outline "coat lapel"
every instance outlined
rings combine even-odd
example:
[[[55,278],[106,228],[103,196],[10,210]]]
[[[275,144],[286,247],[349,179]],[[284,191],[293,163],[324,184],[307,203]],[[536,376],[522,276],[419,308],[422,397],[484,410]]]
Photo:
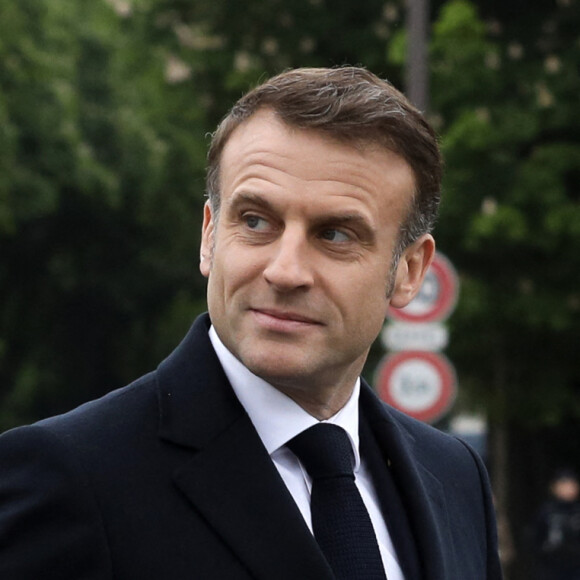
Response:
[[[385,459],[390,461],[393,475],[397,483],[414,532],[421,561],[425,580],[446,580],[456,577],[452,568],[453,554],[448,552],[452,549],[448,516],[441,482],[423,466],[421,459],[422,452],[411,433],[404,429],[394,417],[390,415],[369,387],[365,385],[361,392],[361,404]]]
[[[207,335],[209,319],[205,316],[198,319],[180,346],[158,369],[158,378],[161,422],[160,435],[166,441],[191,449],[188,460],[175,472],[175,484],[188,499],[192,507],[238,556],[240,560],[254,578],[288,580],[298,578],[323,580],[332,578],[331,572],[307,526],[245,411],[235,396],[220,365]]]
[[[256,444],[257,435],[249,420],[240,419],[226,432],[197,454],[176,476],[176,483],[189,499],[194,507],[221,536],[257,578],[270,579],[274,578],[287,579],[303,578],[320,579],[332,577],[310,532],[265,449]]]

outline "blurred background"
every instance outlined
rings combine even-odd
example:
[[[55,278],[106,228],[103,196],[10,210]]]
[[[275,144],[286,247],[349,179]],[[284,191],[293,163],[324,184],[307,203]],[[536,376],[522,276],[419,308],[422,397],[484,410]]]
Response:
[[[580,0],[536,0],[533,10],[525,0],[332,0],[5,0],[0,0],[0,431],[63,411],[120,386],[155,368],[184,335],[194,317],[205,309],[205,283],[197,269],[208,135],[241,93],[270,75],[295,66],[363,65],[403,89],[426,114],[439,132],[447,166],[441,215],[436,231],[438,246],[456,268],[461,286],[458,304],[447,323],[450,338],[446,353],[453,362],[459,385],[458,398],[439,427],[448,428],[458,416],[476,416],[485,423],[482,451],[491,474],[502,531],[501,544],[508,579],[529,578],[531,551],[528,531],[553,469],[580,465]],[[375,345],[365,371],[370,381],[385,347]]]

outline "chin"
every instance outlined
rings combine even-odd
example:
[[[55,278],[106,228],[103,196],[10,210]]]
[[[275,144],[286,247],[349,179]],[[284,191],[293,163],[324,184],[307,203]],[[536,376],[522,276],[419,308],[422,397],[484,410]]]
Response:
[[[300,377],[308,374],[302,360],[298,361],[281,356],[268,356],[266,357],[251,357],[248,359],[241,358],[243,363],[252,373],[272,384],[283,383],[295,383],[301,380]]]

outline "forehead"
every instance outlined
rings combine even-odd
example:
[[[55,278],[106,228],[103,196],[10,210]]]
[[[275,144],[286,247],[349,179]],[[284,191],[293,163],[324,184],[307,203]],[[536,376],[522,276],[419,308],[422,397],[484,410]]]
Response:
[[[414,193],[415,183],[412,169],[404,159],[389,149],[372,143],[348,142],[332,138],[326,132],[293,127],[286,124],[271,110],[262,109],[235,129],[226,143],[221,156],[220,171],[222,193],[225,197],[243,181],[264,177],[268,180],[297,181],[303,183],[326,183],[334,186],[364,191],[379,198],[386,198],[391,204],[397,197],[407,208]]]

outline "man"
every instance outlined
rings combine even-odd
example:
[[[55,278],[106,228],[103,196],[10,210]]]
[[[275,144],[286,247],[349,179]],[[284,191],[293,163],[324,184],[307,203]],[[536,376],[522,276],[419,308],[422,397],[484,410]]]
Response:
[[[199,318],[179,347],[153,372],[125,388],[63,416],[10,432],[0,439],[0,577],[21,580],[30,578],[93,579],[292,579],[371,578],[443,580],[500,579],[491,493],[482,462],[466,445],[383,405],[359,377],[371,345],[380,331],[389,306],[403,307],[416,295],[434,253],[433,227],[439,198],[441,163],[435,135],[421,115],[389,84],[360,68],[336,69],[299,69],[274,77],[242,98],[219,126],[209,150],[208,195],[203,222],[200,271],[208,278],[208,314]],[[345,525],[343,493],[336,493],[336,527],[325,532],[338,547],[331,557],[318,533],[329,522],[318,514],[319,480],[296,443],[300,434],[319,424],[347,443],[348,494],[355,494],[361,520]],[[332,559],[344,553],[359,562],[347,573]],[[344,543],[343,538],[365,519],[364,558],[357,533]],[[367,574],[367,547],[379,569]]]
[[[580,483],[575,472],[569,469],[561,469],[554,474],[549,485],[550,498],[544,503],[536,517],[534,532],[534,553],[536,557],[536,575],[539,580],[580,580]]]

